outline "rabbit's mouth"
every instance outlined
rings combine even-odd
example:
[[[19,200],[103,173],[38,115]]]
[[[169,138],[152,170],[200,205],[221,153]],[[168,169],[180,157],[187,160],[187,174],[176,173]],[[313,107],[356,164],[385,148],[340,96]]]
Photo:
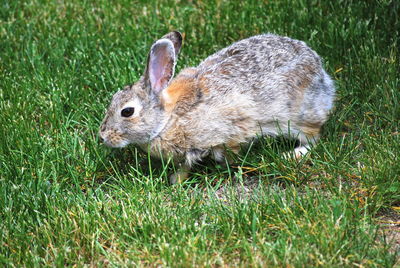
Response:
[[[109,147],[116,148],[121,148],[125,147],[131,143],[129,140],[119,135],[105,135],[102,133],[100,133],[99,137],[102,143],[107,146]]]
[[[125,139],[123,139],[117,142],[109,141],[104,141],[104,144],[109,147],[116,148],[123,148],[130,144],[130,141]]]

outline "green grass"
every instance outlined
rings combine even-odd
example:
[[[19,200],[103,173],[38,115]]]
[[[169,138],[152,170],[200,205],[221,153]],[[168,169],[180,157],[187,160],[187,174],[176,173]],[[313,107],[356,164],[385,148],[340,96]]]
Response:
[[[363,1],[282,0],[276,1],[98,1],[2,0],[0,7],[0,264],[14,266],[74,265],[115,266],[131,265],[196,266],[375,266],[390,267],[399,265],[399,228],[382,225],[381,216],[392,215],[389,221],[399,221],[400,193],[400,71],[399,56],[400,4],[397,0]],[[282,159],[281,152],[290,147],[286,142],[265,138],[235,158],[238,164],[223,168],[210,161],[197,166],[185,184],[169,186],[167,176],[172,167],[158,163],[133,147],[122,150],[111,150],[100,145],[97,136],[98,127],[113,93],[124,85],[134,82],[142,73],[148,50],[154,40],[171,30],[179,30],[185,34],[185,41],[177,68],[198,64],[203,58],[235,41],[258,33],[271,32],[304,40],[323,57],[325,67],[335,80],[337,88],[336,108],[323,130],[322,138],[309,157],[299,162]]]

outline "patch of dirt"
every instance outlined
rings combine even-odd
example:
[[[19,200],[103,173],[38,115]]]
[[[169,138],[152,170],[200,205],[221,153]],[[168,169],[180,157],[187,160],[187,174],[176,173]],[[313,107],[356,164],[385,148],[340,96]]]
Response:
[[[253,176],[245,178],[247,179],[240,180],[234,177],[231,182],[230,184],[226,185],[226,184],[221,186],[215,193],[216,197],[221,200],[226,200],[227,196],[230,196],[230,193],[235,193],[236,197],[240,199],[248,199],[252,197],[254,191],[260,186],[261,180],[259,177]]]
[[[390,244],[390,251],[395,252],[400,256],[400,211],[397,211],[393,209],[388,209],[378,214],[378,216],[377,221],[381,228],[382,234],[386,237],[386,241]],[[400,264],[400,259],[398,259],[396,264]]]

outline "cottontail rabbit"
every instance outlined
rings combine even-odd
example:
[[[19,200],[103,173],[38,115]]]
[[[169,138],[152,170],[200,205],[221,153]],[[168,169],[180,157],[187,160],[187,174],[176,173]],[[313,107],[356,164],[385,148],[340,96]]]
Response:
[[[218,161],[225,161],[226,150],[238,152],[241,144],[245,143],[260,135],[284,135],[293,137],[299,140],[300,146],[295,148],[294,155],[300,156],[306,153],[311,145],[318,140],[321,126],[326,121],[334,99],[335,89],[332,81],[323,68],[319,56],[303,42],[271,34],[263,34],[239,41],[206,58],[198,67],[184,69],[173,79],[175,66],[182,43],[182,35],[178,32],[171,32],[155,42],[151,47],[144,75],[136,82],[115,93],[100,129],[100,136],[106,145],[113,147],[124,147],[131,143],[137,144],[157,157],[171,157],[179,168],[170,178],[171,183],[185,179],[192,164],[210,154]]]

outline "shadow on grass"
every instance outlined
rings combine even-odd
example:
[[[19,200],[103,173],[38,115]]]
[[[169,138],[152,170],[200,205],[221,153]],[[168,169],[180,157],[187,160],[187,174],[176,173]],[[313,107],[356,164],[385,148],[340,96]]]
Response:
[[[218,163],[209,156],[202,161],[194,165],[190,173],[188,180],[183,183],[185,187],[198,187],[202,188],[209,186],[217,189],[221,186],[228,184],[234,184],[240,181],[258,181],[262,183],[278,185],[282,187],[293,184],[298,185],[299,181],[293,181],[284,175],[286,169],[295,167],[299,168],[307,161],[302,161],[288,160],[283,158],[283,153],[291,151],[300,144],[297,140],[291,140],[281,137],[274,138],[264,137],[255,140],[244,146],[238,155],[229,152],[229,157],[233,160],[230,164]],[[104,184],[118,184],[120,179],[130,177],[132,183],[140,182],[143,180],[160,180],[164,185],[169,186],[169,182],[168,177],[174,172],[175,168],[172,162],[167,160],[152,158],[146,152],[134,147],[122,149],[104,149],[110,151],[106,155],[106,160],[98,167],[98,174],[103,174],[95,182],[93,187],[98,187]]]

